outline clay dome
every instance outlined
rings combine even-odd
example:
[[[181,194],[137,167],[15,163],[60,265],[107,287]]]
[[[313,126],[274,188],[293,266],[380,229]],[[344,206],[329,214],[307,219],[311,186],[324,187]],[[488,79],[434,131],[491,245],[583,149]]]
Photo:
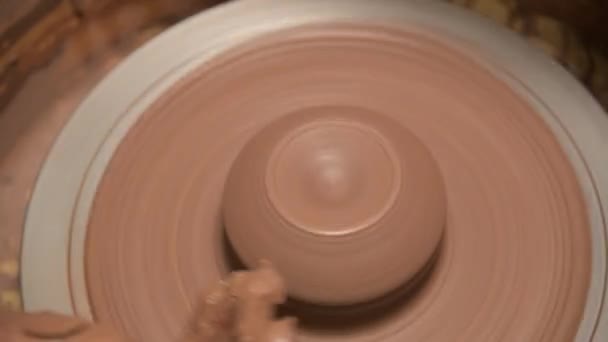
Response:
[[[309,109],[285,116],[261,130],[242,150],[233,165],[226,184],[223,205],[223,215],[228,237],[240,258],[249,266],[254,266],[258,259],[270,259],[286,278],[290,295],[300,300],[317,304],[340,305],[369,301],[407,284],[429,263],[441,239],[445,223],[446,201],[442,178],[433,157],[420,141],[405,128],[385,117],[363,109],[336,106]]]

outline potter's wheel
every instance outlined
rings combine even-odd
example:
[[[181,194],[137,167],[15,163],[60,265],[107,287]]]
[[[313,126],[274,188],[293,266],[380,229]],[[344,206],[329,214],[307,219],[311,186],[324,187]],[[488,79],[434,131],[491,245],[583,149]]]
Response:
[[[447,5],[380,1],[292,1],[280,3],[262,0],[230,3],[189,19],[159,37],[131,56],[97,87],[75,113],[57,141],[42,170],[27,213],[23,258],[23,290],[26,309],[59,311],[107,322],[142,340],[166,341],[176,336],[198,292],[235,267],[227,255],[236,254],[246,263],[258,257],[271,257],[297,300],[286,310],[302,319],[301,338],[305,341],[408,341],[604,341],[608,333],[606,302],[606,202],[608,194],[607,116],[578,83],[545,57],[505,31]],[[267,165],[298,164],[302,143],[281,154],[273,151],[309,124],[320,125],[330,147],[370,140],[330,169],[349,182],[326,182],[325,164],[311,168],[310,177],[322,186],[280,189],[291,183],[280,178],[287,173],[297,180],[299,171],[278,165],[273,185],[235,196],[241,199],[267,192],[280,223],[271,234],[255,225],[264,209],[250,210],[244,202],[227,214],[224,186],[232,173],[268,175]],[[257,137],[279,121],[305,112],[322,119],[282,127],[268,146],[268,162],[241,156]],[[340,208],[357,208],[349,218],[318,221],[305,210],[288,205],[295,193],[309,198],[302,209],[329,198]],[[396,223],[385,229],[389,211],[358,205],[351,190],[378,200],[371,203],[390,203],[390,213],[412,211],[399,221],[411,235],[395,234]],[[403,127],[422,147],[406,153],[383,127]],[[436,162],[439,177],[422,177],[435,168],[419,169],[426,159]],[[339,301],[324,295],[331,286],[346,293]],[[305,231],[299,227],[331,227],[331,234]],[[336,229],[351,219],[364,229]],[[380,124],[360,117],[383,117],[395,124]],[[437,232],[433,238],[407,239],[430,230]],[[351,241],[360,241],[360,249],[344,249]],[[375,291],[350,291],[365,286],[366,280]],[[255,176],[235,189],[257,184]],[[354,131],[373,132],[354,139]],[[419,212],[429,217],[406,220]],[[382,219],[360,225],[377,214]],[[255,247],[263,236],[266,248]]]

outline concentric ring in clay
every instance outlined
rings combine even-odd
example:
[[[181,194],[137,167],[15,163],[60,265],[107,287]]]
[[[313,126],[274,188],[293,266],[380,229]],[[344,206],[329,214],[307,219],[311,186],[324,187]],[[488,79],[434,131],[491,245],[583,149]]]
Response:
[[[85,101],[61,135],[43,168],[28,213],[25,232],[23,282],[25,303],[28,310],[48,309],[110,321],[133,335],[152,340],[165,340],[175,334],[195,291],[224,272],[218,260],[219,218],[212,215],[220,204],[222,182],[232,159],[250,135],[273,118],[288,113],[295,102],[280,102],[268,93],[247,102],[247,94],[232,94],[233,104],[218,106],[222,82],[210,82],[223,72],[219,64],[232,62],[235,69],[246,66],[250,58],[233,58],[245,49],[250,56],[270,54],[255,67],[264,70],[264,61],[272,61],[272,49],[298,50],[296,42],[321,46],[328,36],[335,39],[307,57],[337,61],[336,44],[354,53],[340,57],[342,72],[322,74],[313,88],[314,74],[295,52],[283,73],[296,73],[315,100],[353,101],[350,77],[365,77],[356,63],[369,60],[397,63],[383,78],[370,78],[369,83],[384,81],[385,93],[369,98],[358,96],[359,105],[371,107],[399,119],[429,145],[450,181],[452,188],[444,256],[417,297],[380,324],[331,335],[303,329],[303,340],[373,340],[383,338],[444,341],[447,333],[465,340],[548,340],[602,341],[606,336],[605,289],[605,200],[608,189],[608,165],[605,158],[607,121],[598,105],[570,76],[522,42],[490,24],[442,4],[347,1],[292,1],[284,3],[254,1],[230,4],[190,19],[141,49],[120,66]],[[438,91],[452,101],[449,113],[433,117],[431,102],[423,106],[424,90],[393,76],[402,73],[440,79],[439,85],[460,84],[453,92]],[[484,110],[499,121],[457,121],[458,114],[475,113],[462,103]],[[218,112],[237,114],[245,103],[262,110],[257,118],[243,113],[235,125]],[[404,88],[409,92],[413,112],[388,110],[387,103],[403,101]],[[537,205],[520,194],[535,189],[538,194],[552,194]],[[201,147],[196,158],[190,153],[174,160],[177,151],[194,143]],[[159,207],[138,200],[174,193]],[[506,187],[488,183],[488,171],[503,175]],[[542,235],[530,230],[536,221],[540,226],[563,227]],[[272,90],[295,100],[298,93],[286,87]],[[478,226],[456,225],[460,216],[478,220]],[[173,120],[190,118],[192,124],[170,129]],[[501,197],[522,200],[507,207],[499,206]],[[156,253],[169,256],[150,263],[141,259]],[[219,110],[208,115],[191,115],[202,107]],[[257,36],[266,48],[243,44]],[[510,100],[491,105],[489,99],[498,94]],[[497,228],[470,235],[471,229],[480,226]],[[453,201],[466,192],[477,201]],[[182,170],[173,184],[163,177]],[[500,141],[512,140],[511,148],[499,149]],[[186,240],[191,246],[177,248],[176,240]],[[160,142],[157,134],[163,135],[176,145]],[[536,166],[527,168],[515,163],[526,160]],[[221,133],[223,144],[206,132]],[[104,259],[96,251],[113,249]],[[240,89],[265,89],[240,83]],[[482,239],[483,233],[494,239],[492,245]],[[395,62],[396,55],[415,63]],[[475,168],[479,165],[492,165],[496,170]],[[164,241],[148,238],[166,233]],[[457,234],[469,229],[469,240]],[[458,255],[468,260],[456,267]],[[530,233],[531,240],[513,238]],[[145,179],[163,180],[151,186]],[[138,257],[120,258],[128,251]],[[144,227],[154,233],[135,233]],[[379,50],[368,49],[369,44],[378,44]],[[335,19],[349,24],[330,25]],[[116,232],[104,237],[104,229]],[[478,97],[468,88],[485,94]],[[495,209],[495,215],[481,215]],[[36,290],[43,283],[47,291]],[[468,155],[469,150],[485,151]]]

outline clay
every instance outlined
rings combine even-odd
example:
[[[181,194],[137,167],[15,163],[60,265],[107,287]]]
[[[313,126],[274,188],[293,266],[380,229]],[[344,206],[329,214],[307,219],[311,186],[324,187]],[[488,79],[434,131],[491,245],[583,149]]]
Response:
[[[225,261],[222,246],[223,223],[221,212],[225,183],[234,161],[250,139],[270,124],[294,112],[326,106],[352,107],[394,120],[414,134],[432,154],[443,177],[447,199],[447,218],[436,261],[428,275],[413,294],[379,316],[361,318],[347,325],[334,324],[340,316],[302,329],[297,336],[304,341],[495,341],[573,341],[581,318],[590,279],[590,238],[586,207],[575,173],[552,132],[524,98],[473,59],[439,41],[417,33],[369,25],[330,24],[284,31],[252,41],[202,66],[178,83],[146,110],[115,151],[99,185],[88,224],[86,267],[88,292],[94,315],[131,335],[150,341],[167,341],[179,331],[179,326],[195,302],[197,289],[220,279],[230,268]],[[323,264],[328,256],[312,250],[309,254],[311,264]],[[363,265],[344,260],[344,272],[350,273]],[[398,261],[384,272],[400,272]],[[302,283],[310,282],[305,271],[300,273]],[[416,179],[403,178],[404,184],[415,185]],[[405,251],[416,247],[405,243],[400,246]],[[280,270],[282,260],[272,260]],[[378,249],[366,250],[373,257]]]
[[[182,342],[290,342],[295,341],[296,320],[292,318],[275,319],[274,306],[282,303],[287,299],[283,280],[270,263],[262,260],[256,270],[233,273],[210,289],[202,296],[198,308],[193,312],[191,320],[186,326],[183,337],[178,340]],[[24,342],[50,340],[72,342],[125,342],[129,340],[112,329],[101,324],[95,324],[76,318],[53,313],[8,313],[0,313],[0,337],[7,342]]]
[[[444,186],[437,164],[428,150],[412,133],[395,121],[373,112],[346,106],[329,106],[308,109],[290,114],[268,125],[247,143],[232,166],[226,184],[223,202],[223,216],[228,236],[236,252],[246,264],[252,266],[261,258],[271,259],[284,276],[292,298],[320,305],[349,305],[373,300],[407,284],[423,269],[437,249],[446,221],[446,202]],[[325,255],[323,262],[316,262],[310,255]]]

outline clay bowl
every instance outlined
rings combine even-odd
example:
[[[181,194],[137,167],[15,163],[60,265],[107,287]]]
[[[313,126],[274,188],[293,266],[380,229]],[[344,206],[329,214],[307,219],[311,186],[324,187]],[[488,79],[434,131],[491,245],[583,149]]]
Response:
[[[252,267],[261,259],[270,259],[285,276],[291,296],[314,304],[341,305],[369,301],[408,283],[422,270],[432,257],[441,239],[446,217],[446,198],[442,179],[437,165],[428,149],[403,126],[384,116],[358,108],[338,107],[323,107],[304,110],[277,120],[264,128],[248,142],[232,166],[226,185],[223,203],[223,218],[230,241],[244,263]]]

